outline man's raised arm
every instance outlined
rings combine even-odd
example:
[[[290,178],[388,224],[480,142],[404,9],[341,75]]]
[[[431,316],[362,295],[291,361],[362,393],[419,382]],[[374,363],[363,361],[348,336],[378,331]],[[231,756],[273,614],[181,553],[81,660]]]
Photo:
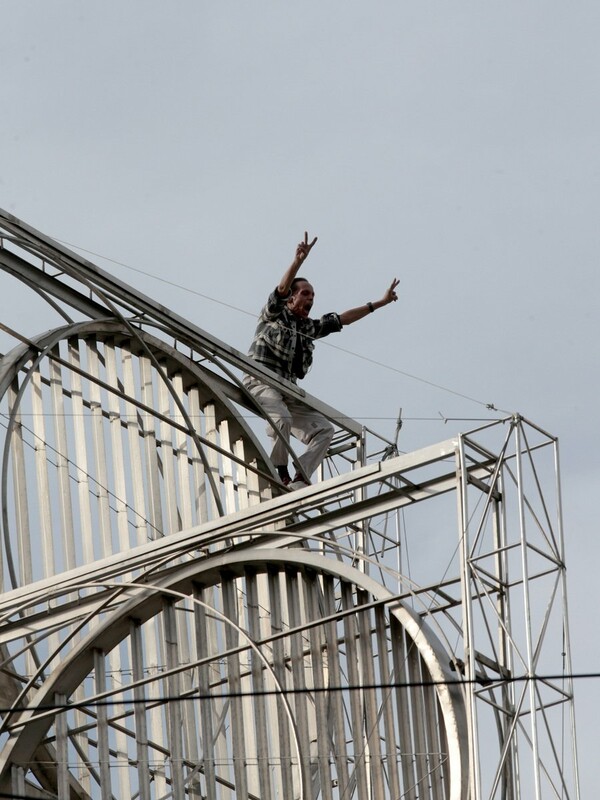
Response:
[[[311,243],[308,242],[308,233],[305,232],[304,241],[299,243],[296,250],[295,258],[284,274],[277,288],[278,294],[282,297],[286,297],[290,291],[291,285],[299,270],[302,264],[307,257],[317,240],[316,236]]]
[[[381,308],[389,303],[397,301],[398,297],[395,290],[399,283],[399,279],[394,279],[382,298],[377,301],[369,302],[361,306],[345,311],[339,315],[342,325],[348,325],[363,318],[377,309]]]

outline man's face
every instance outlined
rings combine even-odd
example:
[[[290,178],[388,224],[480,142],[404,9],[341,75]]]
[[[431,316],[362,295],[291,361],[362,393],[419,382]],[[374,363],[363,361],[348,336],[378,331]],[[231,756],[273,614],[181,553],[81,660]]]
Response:
[[[299,317],[306,318],[309,316],[314,300],[314,290],[311,284],[306,281],[302,281],[296,285],[294,291],[288,300],[287,305],[290,312]]]

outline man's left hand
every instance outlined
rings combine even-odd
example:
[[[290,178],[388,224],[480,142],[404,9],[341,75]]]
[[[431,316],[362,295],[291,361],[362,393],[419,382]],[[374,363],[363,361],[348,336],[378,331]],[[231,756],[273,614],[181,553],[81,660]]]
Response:
[[[393,279],[392,283],[385,293],[382,299],[382,304],[388,304],[397,301],[398,297],[396,292],[396,288],[399,284],[399,279]]]

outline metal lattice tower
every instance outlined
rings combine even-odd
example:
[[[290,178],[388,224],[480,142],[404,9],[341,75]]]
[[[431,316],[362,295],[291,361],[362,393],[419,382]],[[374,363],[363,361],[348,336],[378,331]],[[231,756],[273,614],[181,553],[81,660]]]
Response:
[[[5,212],[0,212],[2,294],[22,310],[0,323],[2,591],[0,601],[0,797],[144,800],[215,798],[362,800],[506,800],[579,797],[556,439],[518,414],[412,453],[398,454],[390,443],[290,384],[284,387],[331,419],[337,429],[320,483],[292,494],[280,486],[254,428],[264,414],[240,384],[244,371],[273,383],[275,378],[256,363]]]

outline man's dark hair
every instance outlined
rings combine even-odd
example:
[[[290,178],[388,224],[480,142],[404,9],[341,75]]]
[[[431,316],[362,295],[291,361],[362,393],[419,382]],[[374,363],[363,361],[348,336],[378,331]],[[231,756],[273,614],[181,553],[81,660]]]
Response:
[[[292,282],[290,286],[290,292],[292,293],[296,290],[297,286],[298,283],[303,282],[309,282],[306,278],[302,277],[297,277],[292,280]]]

